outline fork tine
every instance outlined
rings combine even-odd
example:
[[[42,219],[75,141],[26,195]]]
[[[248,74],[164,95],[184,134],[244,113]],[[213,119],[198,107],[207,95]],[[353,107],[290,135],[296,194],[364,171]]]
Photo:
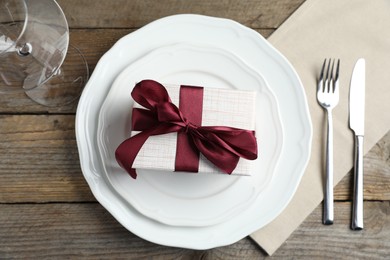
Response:
[[[339,83],[338,85],[339,77],[339,71],[340,63],[340,59],[338,59],[336,67],[336,69],[334,81],[334,93],[337,93],[339,90]]]
[[[334,65],[335,61],[333,58],[332,62],[330,59],[329,63],[329,67],[331,62],[332,64],[330,70],[329,76],[328,87],[328,93],[332,92],[333,94],[334,90],[334,85],[335,81],[334,78],[335,80],[334,73]]]
[[[337,62],[336,71],[335,80],[338,80],[339,76],[339,68],[340,64],[340,60],[339,58]]]
[[[324,87],[323,92],[325,92],[329,93],[330,85],[330,69],[331,59],[329,59],[326,72]]]
[[[325,59],[322,67],[318,83],[318,86],[317,91],[323,91],[324,85],[323,81],[324,79],[324,74],[326,62],[326,59]]]

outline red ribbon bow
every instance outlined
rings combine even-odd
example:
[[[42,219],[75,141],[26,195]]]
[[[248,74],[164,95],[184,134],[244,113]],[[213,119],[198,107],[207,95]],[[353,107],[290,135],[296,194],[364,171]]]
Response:
[[[136,84],[131,94],[134,100],[147,109],[133,108],[133,130],[142,131],[120,144],[115,153],[117,162],[123,168],[135,179],[137,175],[135,171],[132,167],[134,161],[139,151],[145,142],[150,136],[164,134],[174,132],[185,133],[192,149],[203,154],[206,158],[225,173],[231,174],[237,165],[240,157],[251,160],[257,159],[257,144],[254,131],[222,126],[199,126],[189,121],[178,108],[172,103],[168,94],[164,86],[157,82],[152,80],[144,80]]]

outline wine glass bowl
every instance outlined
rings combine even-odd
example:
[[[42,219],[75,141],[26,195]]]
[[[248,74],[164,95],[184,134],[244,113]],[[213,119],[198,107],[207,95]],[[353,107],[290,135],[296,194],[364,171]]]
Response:
[[[25,2],[22,0],[8,1],[10,0],[3,0],[0,4],[0,55],[15,48],[18,41],[21,36],[27,22],[26,15],[27,17],[27,8]]]
[[[50,106],[59,106],[73,101],[78,97],[88,78],[88,66],[81,52],[76,48],[71,48],[72,54],[68,53],[69,41],[69,27],[65,16],[62,10],[55,0],[3,0],[0,4],[0,92],[24,92],[33,100],[43,105]],[[71,62],[66,65],[65,57],[71,56]]]
[[[1,91],[7,90],[10,91],[16,89],[11,87],[20,85],[20,79],[23,77],[22,72],[18,66],[16,65],[20,63],[21,58],[15,54],[21,54],[26,51],[26,47],[20,48],[20,42],[27,23],[27,10],[26,3],[22,0],[17,0],[13,1],[5,0],[0,3],[0,60],[1,58],[0,67],[0,79],[2,82]]]

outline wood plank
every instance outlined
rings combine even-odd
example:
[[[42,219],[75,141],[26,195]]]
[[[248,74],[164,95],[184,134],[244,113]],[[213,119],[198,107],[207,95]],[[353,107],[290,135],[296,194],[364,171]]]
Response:
[[[71,201],[95,201],[81,173],[75,136],[74,127],[74,120],[76,118],[72,115],[34,115],[14,116],[2,115],[0,118],[0,134],[1,138],[0,147],[0,174],[1,178],[0,185],[0,203],[28,202]]]
[[[1,115],[0,120],[0,135],[2,139],[0,146],[0,175],[2,179],[0,183],[0,203],[43,202],[56,202],[95,201],[83,177],[80,167],[74,129],[74,115]],[[365,200],[390,200],[390,165],[389,161],[390,147],[390,131],[365,157]],[[335,188],[335,200],[350,200],[352,186],[349,175]]]
[[[118,0],[114,1],[96,0],[59,0],[58,2],[64,11],[71,28],[137,28],[157,19],[166,16],[177,14],[189,13],[228,18],[232,19],[252,28],[276,28],[294,11],[305,1],[303,0],[281,0],[276,2],[272,0],[249,0],[245,1],[237,0],[222,0],[218,1],[202,0],[195,1],[177,0],[166,0],[162,1],[154,0]]]
[[[276,252],[272,257],[276,259],[282,258],[295,259],[387,259],[390,248],[390,229],[386,227],[390,224],[390,205],[388,201],[385,202],[365,202],[364,207],[365,217],[364,215],[365,227],[363,231],[353,231],[350,229],[351,207],[351,203],[347,202],[341,202],[335,203],[335,223],[330,226],[326,226],[321,223],[322,215],[322,205],[318,206],[314,211]],[[204,259],[236,259],[240,258],[259,259],[258,247],[246,240],[242,240],[232,246],[218,248],[208,252]]]
[[[141,239],[126,230],[101,206],[97,203],[71,204],[0,204],[0,255],[4,258],[76,258],[80,257],[95,258],[149,258],[158,257],[162,259],[174,259],[178,258],[199,259],[264,259],[266,256],[253,241],[248,238],[243,239],[232,245],[204,251],[200,251],[160,246]],[[333,226],[325,226],[321,224],[322,207],[320,206],[311,214],[274,255],[275,258],[304,259],[322,258],[331,259],[346,257],[353,259],[383,259],[387,257],[390,250],[390,229],[386,228],[390,223],[390,202],[365,202],[365,230],[358,232],[349,230],[351,205],[347,202],[339,202],[335,204],[336,221]],[[349,252],[347,257],[344,252]]]
[[[174,259],[186,256],[197,256],[196,251],[159,246],[141,239],[126,230],[101,206],[95,203],[91,204],[28,204],[0,205],[0,249],[1,258],[24,258],[28,259],[55,258],[70,258],[87,257],[115,259],[126,256],[130,258],[143,257],[151,258],[160,256],[164,259]]]
[[[106,52],[122,37],[134,31],[133,29],[73,29],[70,34],[70,40],[71,44],[79,49],[83,54],[89,66],[91,74],[101,56]],[[75,113],[77,106],[77,101],[69,105],[58,107],[48,107],[40,105],[31,100],[23,93],[9,93],[0,95],[0,113]],[[275,30],[271,29],[262,29],[257,31],[265,37],[267,37]],[[73,62],[71,59],[69,62]]]

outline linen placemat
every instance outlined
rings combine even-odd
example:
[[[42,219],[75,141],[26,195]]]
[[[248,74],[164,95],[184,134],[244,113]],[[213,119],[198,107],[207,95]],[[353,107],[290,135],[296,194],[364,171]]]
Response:
[[[302,180],[296,193],[287,207],[274,221],[250,236],[269,254],[273,254],[290,235],[321,202],[323,198],[323,182],[322,159],[324,155],[325,121],[325,113],[316,101],[316,82],[325,58],[340,58],[340,103],[333,111],[334,123],[334,168],[335,172],[334,181],[336,185],[353,167],[354,133],[349,129],[348,112],[349,85],[354,65],[358,58],[366,58],[366,104],[364,153],[370,150],[387,132],[390,128],[390,121],[388,113],[390,109],[390,72],[390,1],[384,0],[369,1],[365,0],[308,0],[273,34],[268,39],[293,65],[301,79],[306,93],[313,125],[313,137],[311,157]],[[320,224],[323,219],[317,219]]]

